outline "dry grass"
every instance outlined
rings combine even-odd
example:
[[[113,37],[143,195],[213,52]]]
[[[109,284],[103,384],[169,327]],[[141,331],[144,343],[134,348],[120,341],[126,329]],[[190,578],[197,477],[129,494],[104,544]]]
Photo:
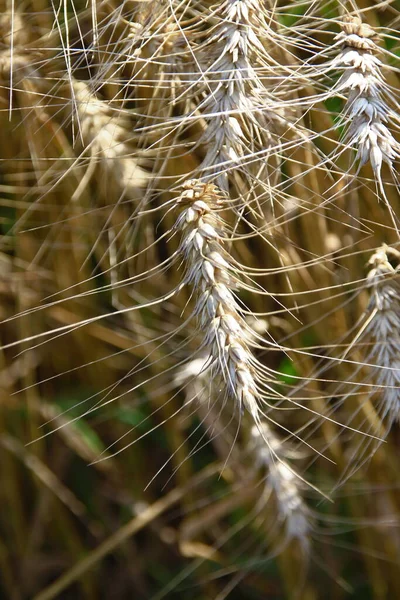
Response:
[[[398,284],[400,8],[395,1],[290,1],[66,0],[0,1],[0,297],[1,328],[0,419],[0,596],[14,600],[63,598],[224,599],[400,598],[400,506],[398,466]],[[220,189],[214,216],[201,212],[182,204],[182,192],[194,178],[207,189]],[[200,231],[207,243],[194,240]]]

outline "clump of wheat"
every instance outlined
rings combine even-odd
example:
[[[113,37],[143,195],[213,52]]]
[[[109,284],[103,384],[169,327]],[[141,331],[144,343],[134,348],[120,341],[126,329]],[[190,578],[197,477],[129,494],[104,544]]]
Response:
[[[342,11],[351,9],[340,2],[29,0],[22,8],[0,0],[1,144],[0,185],[2,247],[6,254],[0,288],[7,322],[1,337],[6,389],[1,398],[8,411],[1,425],[0,446],[6,453],[5,514],[16,515],[11,527],[0,517],[0,528],[8,533],[4,562],[7,576],[0,582],[0,595],[31,597],[55,578],[45,598],[57,597],[83,573],[82,594],[95,598],[106,580],[115,583],[113,561],[106,561],[92,579],[89,567],[161,513],[136,579],[143,582],[142,597],[186,594],[178,587],[188,573],[188,556],[195,558],[190,583],[202,597],[225,598],[245,578],[251,587],[233,591],[232,598],[265,594],[271,583],[283,594],[274,566],[264,572],[257,563],[282,553],[278,562],[288,560],[280,581],[287,583],[291,596],[301,595],[293,572],[297,545],[313,567],[312,546],[323,537],[319,516],[305,503],[306,480],[329,491],[357,470],[368,450],[375,451],[399,417],[398,252],[386,246],[374,253],[366,283],[363,277],[364,261],[383,240],[392,243],[398,196],[396,186],[386,182],[388,172],[396,184],[396,68],[386,69],[382,54],[395,63],[399,12],[392,3],[363,3],[362,16],[345,17],[343,29],[327,52],[323,36],[336,34]],[[356,499],[344,490],[336,505],[346,525],[357,523],[363,531],[355,541],[363,549],[361,560],[381,598],[390,582],[398,598],[400,585],[377,557],[384,542],[388,558],[398,560],[396,529],[368,534],[372,520],[366,493]],[[47,496],[53,482],[66,507],[57,523],[72,551],[69,559],[62,542],[47,528]],[[40,485],[31,485],[32,502],[20,503],[21,467],[9,462],[10,453],[50,488],[43,495]],[[206,496],[191,493],[200,465],[210,463],[215,481],[205,484]],[[346,559],[329,542],[320,561],[343,573]],[[345,101],[338,128],[345,127],[339,147],[330,103],[334,95]],[[372,515],[399,510],[389,484]],[[166,593],[153,581],[153,549],[166,569]],[[45,574],[40,581],[26,575],[33,556],[39,556]],[[88,462],[94,462],[95,482],[88,495],[81,489]],[[386,462],[378,473],[373,460],[365,474],[366,488],[385,475]],[[306,581],[308,598],[324,594],[319,578]],[[313,451],[304,470],[298,469],[299,443]],[[351,185],[342,185],[354,170],[342,157],[354,150],[357,165]],[[108,595],[132,596],[136,591],[130,581]],[[121,515],[132,513],[132,529],[117,530]],[[374,31],[388,39],[394,49],[381,52]],[[29,548],[25,551],[24,523],[34,524]],[[326,72],[339,72],[338,82],[326,91]],[[327,448],[334,461],[314,461],[315,453]],[[363,175],[373,166],[375,193]],[[359,329],[359,318],[369,289],[371,298]],[[83,503],[68,495],[60,482],[67,482]],[[322,56],[340,51],[327,65],[320,65]],[[21,441],[43,438],[23,452]],[[284,542],[271,551],[271,532]],[[49,477],[43,465],[50,465],[60,480]],[[354,429],[367,433],[354,444]],[[165,548],[174,545],[174,558],[168,559]],[[231,585],[217,580],[234,573]],[[106,543],[90,555],[90,544]],[[62,560],[41,561],[54,552]],[[336,522],[329,504],[327,522]],[[89,555],[75,566],[76,554]],[[389,210],[375,202],[382,195]]]

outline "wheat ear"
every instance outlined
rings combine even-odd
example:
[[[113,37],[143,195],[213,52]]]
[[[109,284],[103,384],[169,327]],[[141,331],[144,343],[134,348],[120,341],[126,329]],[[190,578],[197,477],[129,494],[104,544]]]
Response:
[[[93,160],[98,161],[101,170],[106,177],[111,179],[118,190],[121,197],[126,195],[130,200],[141,198],[146,183],[149,175],[139,166],[138,162],[132,155],[132,150],[129,145],[133,137],[130,132],[131,126],[128,118],[117,109],[113,112],[112,108],[106,103],[99,100],[90,90],[88,85],[84,82],[73,80],[74,103],[76,107],[81,137],[86,151],[90,151]]]
[[[368,425],[368,436],[360,441],[352,448],[347,465],[341,475],[337,487],[350,477],[374,454],[388,434],[394,422],[400,420],[400,363],[399,359],[400,349],[400,290],[398,278],[400,263],[400,252],[384,244],[374,252],[367,264],[370,268],[367,278],[367,286],[370,290],[370,298],[368,306],[361,318],[358,332],[345,353],[346,357],[354,348],[356,355],[351,364],[355,365],[347,383],[342,382],[332,395],[340,400],[341,405],[350,405],[360,395],[360,404],[353,412],[350,420],[360,428],[360,419]]]
[[[184,259],[186,271],[183,284],[190,284],[195,291],[197,298],[194,311],[204,335],[204,345],[209,349],[210,359],[216,372],[223,377],[229,395],[233,397],[240,411],[247,409],[257,424],[259,421],[258,392],[254,374],[254,359],[248,345],[251,334],[248,326],[241,315],[238,303],[232,291],[237,285],[228,253],[223,249],[223,222],[217,211],[224,205],[223,195],[214,184],[192,180],[185,183],[185,188],[177,202],[185,207],[176,222],[176,228],[182,232],[180,252]]]
[[[275,432],[271,429],[265,420],[250,428],[250,439],[247,443],[251,464],[257,471],[254,481],[259,495],[259,476],[257,472],[261,469],[266,470],[266,475],[263,474],[263,492],[260,497],[255,511],[258,516],[270,507],[269,501],[272,492],[275,498],[278,512],[279,524],[284,523],[284,532],[283,547],[296,538],[305,553],[309,552],[313,518],[311,511],[304,500],[302,494],[303,480],[290,465],[286,458],[297,456],[293,450],[289,450],[279,439]],[[201,406],[206,407],[208,421],[214,424],[209,426],[208,432],[209,436],[215,436],[214,425],[218,420],[218,416],[214,414],[209,402],[209,392],[212,392],[212,374],[207,355],[191,361],[181,368],[175,380],[176,386],[189,386],[185,393],[189,407],[196,398]],[[281,547],[274,551],[279,552]]]
[[[256,456],[256,460],[259,466],[267,467],[267,485],[273,490],[276,499],[280,520],[285,522],[285,542],[289,542],[294,539],[298,540],[303,550],[308,553],[310,545],[311,521],[311,513],[302,496],[301,489],[301,479],[282,456],[284,450],[281,442],[265,421],[259,426],[253,426],[251,433],[253,450]],[[268,439],[269,447],[265,443],[265,439]]]
[[[381,170],[383,162],[387,163],[392,171],[395,159],[399,157],[400,146],[391,133],[386,124],[394,115],[387,102],[388,87],[385,83],[382,73],[383,62],[375,55],[380,51],[374,40],[376,35],[373,29],[367,24],[363,23],[359,17],[348,16],[344,19],[343,30],[336,38],[342,45],[342,49],[339,55],[333,60],[333,69],[345,69],[334,89],[335,93],[340,93],[346,95],[346,101],[342,117],[348,124],[345,136],[345,141],[356,149],[357,155],[361,166],[370,161],[377,181],[381,183]]]
[[[384,245],[373,254],[369,262],[370,270],[368,274],[368,281],[371,291],[371,296],[368,311],[370,318],[366,333],[372,340],[371,349],[366,362],[376,366],[374,380],[379,389],[380,400],[379,402],[380,408],[379,412],[382,418],[388,418],[389,427],[396,421],[400,421],[400,291],[398,278],[400,263],[400,252],[395,249]]]
[[[264,17],[263,3],[258,0],[226,0],[212,13],[212,17],[218,19],[217,24],[211,30],[211,39],[207,40],[204,46],[204,57],[209,64],[209,55],[213,60],[205,70],[206,85],[202,109],[208,123],[202,140],[206,145],[206,153],[201,166],[206,175],[217,174],[216,183],[223,189],[227,189],[227,172],[233,165],[242,167],[247,176],[251,171],[247,164],[256,161],[260,170],[260,159],[264,158],[271,141],[270,123],[275,118],[270,102],[266,103],[267,91],[261,74],[265,72],[269,59],[261,38],[261,32],[266,32],[269,28]],[[258,147],[258,156],[252,157]]]

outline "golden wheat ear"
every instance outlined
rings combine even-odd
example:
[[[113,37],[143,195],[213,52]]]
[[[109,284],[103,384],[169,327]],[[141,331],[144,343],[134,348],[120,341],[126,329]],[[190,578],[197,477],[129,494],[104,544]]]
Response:
[[[262,422],[260,426],[253,426],[251,430],[251,446],[256,459],[256,463],[267,468],[267,472],[265,481],[266,489],[264,493],[269,496],[268,488],[272,489],[276,499],[279,521],[283,523],[285,532],[283,540],[283,547],[294,540],[298,541],[304,554],[308,555],[310,551],[313,518],[311,512],[302,496],[302,490],[306,485],[302,477],[297,474],[286,459],[284,446],[270,428],[266,422]]]
[[[223,203],[223,197],[216,186],[198,181],[190,181],[185,184],[185,189],[177,201],[184,207],[175,226],[183,233],[180,251],[186,261],[184,283],[192,285],[198,299],[194,311],[198,318],[200,327],[204,332],[204,345],[210,349],[210,354],[216,369],[223,377],[229,395],[233,398],[236,405],[234,409],[241,411],[246,408],[257,423],[259,418],[257,385],[254,379],[253,358],[250,353],[247,342],[249,335],[248,327],[240,313],[239,305],[231,290],[237,286],[229,258],[221,243],[223,232],[223,226],[217,211]]]
[[[400,322],[400,289],[398,280],[400,261],[400,254],[397,249],[384,244],[374,252],[368,262],[369,269],[365,284],[359,293],[367,291],[369,298],[368,304],[357,325],[357,332],[342,354],[341,360],[347,363],[348,380],[339,383],[332,393],[338,404],[343,406],[348,416],[347,425],[363,430],[367,435],[358,439],[348,451],[350,457],[340,476],[340,484],[350,477],[364,464],[369,461],[387,437],[394,423],[399,420],[400,403],[399,396],[400,383],[398,361],[400,346],[398,333]]]
[[[368,263],[370,269],[368,275],[368,283],[370,291],[370,302],[368,307],[369,321],[364,334],[369,337],[370,347],[365,362],[371,365],[374,372],[373,379],[376,386],[377,403],[377,411],[381,418],[387,421],[387,426],[390,430],[391,425],[400,419],[400,286],[399,282],[400,260],[400,252],[395,248],[384,245],[373,254]]]
[[[391,132],[397,126],[399,117],[393,97],[393,91],[384,78],[385,65],[378,56],[381,52],[377,43],[379,36],[370,25],[364,22],[357,16],[348,16],[343,18],[342,31],[335,39],[341,50],[331,63],[331,68],[342,73],[330,92],[345,97],[345,102],[337,127],[344,127],[343,148],[354,148],[359,167],[370,163],[378,189],[378,196],[382,196],[389,210],[396,230],[398,229],[398,218],[386,195],[382,174],[383,164],[387,164],[395,183],[397,183],[396,169],[395,164],[400,155],[400,145]]]

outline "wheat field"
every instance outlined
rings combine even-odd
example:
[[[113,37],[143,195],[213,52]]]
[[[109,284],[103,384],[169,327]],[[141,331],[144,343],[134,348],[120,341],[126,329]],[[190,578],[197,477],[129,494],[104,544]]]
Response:
[[[400,598],[400,479],[398,463],[400,404],[400,2],[390,0],[0,0],[0,65],[0,314],[0,598],[12,600],[82,599],[265,600],[380,600]]]

